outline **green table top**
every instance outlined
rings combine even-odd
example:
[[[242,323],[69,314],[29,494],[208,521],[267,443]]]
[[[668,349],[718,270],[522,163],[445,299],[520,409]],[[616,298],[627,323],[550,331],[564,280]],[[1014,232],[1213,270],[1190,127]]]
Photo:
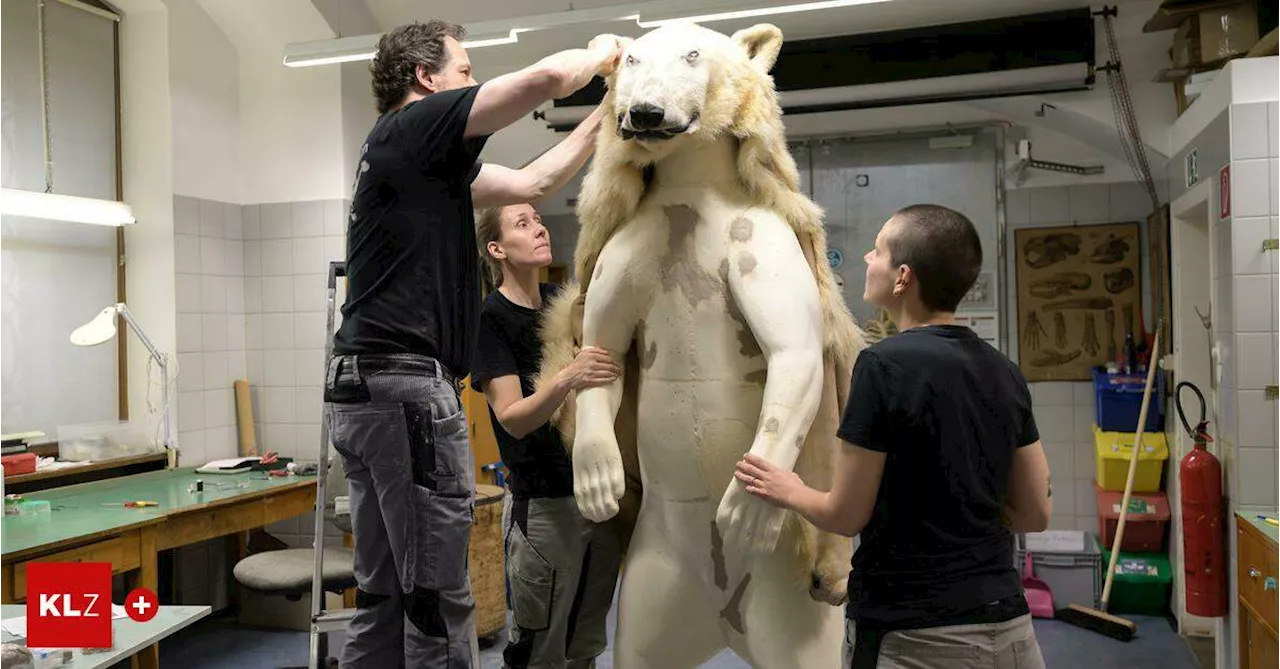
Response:
[[[258,496],[273,489],[298,486],[304,482],[314,485],[316,476],[269,477],[263,472],[249,472],[237,474],[203,474],[195,472],[195,466],[133,475],[46,490],[23,495],[24,500],[46,500],[50,502],[50,513],[29,515],[5,515],[0,526],[0,543],[5,557],[40,547],[85,537],[163,521],[166,515],[190,511],[236,498]],[[158,507],[124,508],[124,501],[158,501]],[[187,488],[198,479],[203,481],[203,493],[190,493]]]
[[[81,649],[74,649],[72,663],[58,666],[73,669],[94,669],[111,666],[129,657],[141,649],[151,645],[209,615],[211,606],[176,606],[162,605],[152,619],[146,622],[138,622],[127,618],[113,619],[113,648],[109,651],[85,655]],[[0,614],[5,620],[26,616],[26,605],[4,605]],[[3,631],[3,643],[15,642],[25,645],[24,640]]]
[[[1238,507],[1236,513],[1240,518],[1254,526],[1263,536],[1267,537],[1274,543],[1280,543],[1280,528],[1267,523],[1262,519],[1258,518],[1258,514],[1271,518],[1278,518],[1277,509],[1264,507]]]

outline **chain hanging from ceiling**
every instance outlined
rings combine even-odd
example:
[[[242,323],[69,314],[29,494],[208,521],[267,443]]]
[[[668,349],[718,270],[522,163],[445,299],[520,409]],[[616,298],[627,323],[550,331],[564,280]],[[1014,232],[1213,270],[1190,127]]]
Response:
[[[1094,14],[1102,17],[1106,35],[1109,61],[1098,69],[1106,73],[1108,85],[1120,143],[1125,153],[1126,159],[1138,182],[1142,184],[1150,199],[1153,213],[1160,210],[1159,197],[1146,153],[1123,65],[1114,26],[1117,7],[1106,7]]]

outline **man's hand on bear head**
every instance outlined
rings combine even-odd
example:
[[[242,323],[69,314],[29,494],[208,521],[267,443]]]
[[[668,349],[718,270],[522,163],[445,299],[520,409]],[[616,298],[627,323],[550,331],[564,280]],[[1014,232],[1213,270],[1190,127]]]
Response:
[[[589,42],[587,50],[600,54],[603,62],[597,73],[602,76],[609,76],[613,73],[620,62],[625,44],[624,38],[608,33],[596,36]]]

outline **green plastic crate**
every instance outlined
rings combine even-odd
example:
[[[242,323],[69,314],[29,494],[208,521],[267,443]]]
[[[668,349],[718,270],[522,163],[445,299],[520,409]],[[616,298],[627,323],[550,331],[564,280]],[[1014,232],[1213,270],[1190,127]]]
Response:
[[[1108,612],[1159,615],[1167,609],[1172,581],[1172,573],[1168,556],[1162,553],[1132,553],[1122,551],[1119,556],[1107,607]],[[1105,571],[1110,562],[1111,551],[1105,547],[1102,551],[1102,564],[1105,580]]]

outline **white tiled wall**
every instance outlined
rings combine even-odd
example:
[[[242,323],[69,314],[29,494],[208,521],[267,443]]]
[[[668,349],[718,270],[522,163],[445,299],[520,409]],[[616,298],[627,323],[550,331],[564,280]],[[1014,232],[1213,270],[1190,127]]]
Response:
[[[209,460],[234,456],[237,452],[233,389],[233,381],[246,375],[243,273],[243,230],[240,206],[179,196],[175,200],[175,232],[178,359],[178,430],[182,465],[197,465]]]
[[[260,451],[275,451],[286,457],[315,461],[320,446],[327,297],[328,262],[345,258],[345,233],[349,203],[339,200],[245,205],[245,284],[247,363]],[[269,528],[272,534],[293,545],[310,546],[312,532],[310,515],[281,522]]]
[[[1266,396],[1266,388],[1277,384],[1278,329],[1280,289],[1277,285],[1277,251],[1263,251],[1263,240],[1277,238],[1280,169],[1278,162],[1277,102],[1231,105],[1230,217],[1218,220],[1219,206],[1216,196],[1211,206],[1211,221],[1216,227],[1215,307],[1214,336],[1222,351],[1220,432],[1234,456],[1227,464],[1230,493],[1238,505],[1277,505],[1277,400]]]
[[[237,455],[240,449],[232,383],[239,378],[249,380],[258,452],[277,451],[281,456],[314,460],[319,449],[327,298],[326,291],[328,262],[344,259],[347,202],[340,200],[238,205],[180,196],[174,197],[178,362],[178,434],[182,467]],[[216,540],[176,550],[177,595],[180,602],[225,607],[231,574],[225,540]],[[274,525],[268,531],[294,546],[310,546],[311,514]]]
[[[1034,382],[1029,384],[1032,394],[1034,413],[1048,459],[1053,483],[1054,509],[1050,529],[1075,529],[1098,532],[1096,496],[1093,484],[1096,472],[1093,431],[1095,404],[1091,382]],[[1086,225],[1139,221],[1145,250],[1146,218],[1151,212],[1151,202],[1144,188],[1136,182],[1009,190],[1006,203],[1008,275],[1007,313],[1017,315],[1013,230],[1030,227],[1050,227],[1073,224]],[[1019,340],[1018,325],[1015,317],[1009,322],[1010,358],[1017,362]],[[1149,281],[1143,281],[1144,304],[1149,304]],[[1157,190],[1163,199],[1164,183],[1157,180]],[[1143,267],[1150,267],[1144,252]]]
[[[238,454],[233,382],[246,376],[243,221],[242,206],[181,196],[174,197],[178,360],[178,434],[181,466],[192,466]],[[178,567],[178,596],[183,603],[209,603],[216,609],[225,605],[229,568],[224,540],[216,540],[178,549],[175,560]]]

